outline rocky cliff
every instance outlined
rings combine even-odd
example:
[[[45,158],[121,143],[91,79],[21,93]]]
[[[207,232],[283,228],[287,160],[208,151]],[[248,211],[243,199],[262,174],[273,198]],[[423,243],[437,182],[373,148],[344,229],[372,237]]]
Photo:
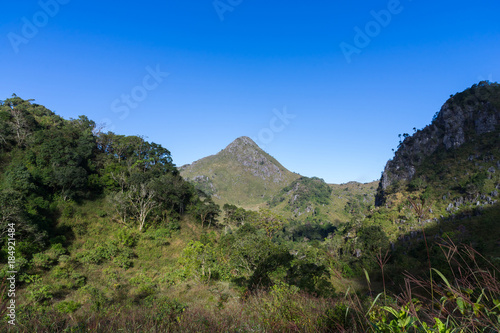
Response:
[[[396,152],[394,158],[386,164],[380,183],[377,199],[378,205],[383,202],[384,193],[390,186],[400,182],[404,183],[412,180],[419,165],[427,158],[440,149],[449,150],[457,149],[467,142],[472,140],[486,133],[492,132],[500,128],[500,87],[498,83],[481,82],[468,89],[452,96],[435,116],[431,124],[411,136],[406,136]]]

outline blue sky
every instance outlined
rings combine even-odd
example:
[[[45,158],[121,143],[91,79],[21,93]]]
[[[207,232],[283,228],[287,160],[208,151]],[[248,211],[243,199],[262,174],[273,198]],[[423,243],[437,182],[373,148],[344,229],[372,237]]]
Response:
[[[179,0],[106,2],[73,0],[47,0],[43,1],[3,1],[0,8],[3,14],[0,26],[0,98],[5,99],[14,93],[25,99],[31,98],[66,118],[75,118],[83,114],[119,134],[141,135],[168,148],[178,166],[218,152],[238,136],[248,135],[290,170],[308,176],[318,176],[333,184],[354,180],[363,182],[377,179],[398,143],[398,134],[425,127],[451,94],[461,91],[482,79],[500,81],[500,3],[491,0],[434,2],[417,0],[348,2],[232,0],[183,1]]]

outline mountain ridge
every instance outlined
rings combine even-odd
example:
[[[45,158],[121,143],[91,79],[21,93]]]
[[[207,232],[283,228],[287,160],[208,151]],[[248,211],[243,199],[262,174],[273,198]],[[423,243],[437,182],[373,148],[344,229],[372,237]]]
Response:
[[[273,157],[264,151],[250,138],[245,135],[237,138],[218,153],[200,159],[190,164],[181,166],[179,170],[184,178],[194,183],[197,188],[214,196],[216,201],[241,205],[247,208],[254,208],[263,204],[282,188],[301,176],[288,170]]]

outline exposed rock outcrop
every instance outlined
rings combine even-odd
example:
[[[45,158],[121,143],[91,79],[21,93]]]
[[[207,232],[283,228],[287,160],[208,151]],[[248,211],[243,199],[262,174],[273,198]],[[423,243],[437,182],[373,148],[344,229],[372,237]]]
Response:
[[[253,140],[248,137],[244,136],[235,140],[222,151],[221,154],[225,154],[231,156],[231,158],[235,158],[244,168],[255,176],[260,178],[263,180],[269,180],[275,183],[280,183],[284,178],[282,171],[278,165],[274,161],[270,159],[268,154],[264,153],[255,143]]]
[[[431,124],[411,136],[407,136],[398,148],[393,159],[386,164],[380,183],[377,204],[383,202],[384,191],[390,186],[399,181],[408,182],[415,176],[416,170],[423,160],[441,148],[448,150],[458,148],[468,141],[480,135],[494,131],[500,126],[500,85],[496,83],[481,82],[462,92],[453,95],[442,107],[436,115]]]

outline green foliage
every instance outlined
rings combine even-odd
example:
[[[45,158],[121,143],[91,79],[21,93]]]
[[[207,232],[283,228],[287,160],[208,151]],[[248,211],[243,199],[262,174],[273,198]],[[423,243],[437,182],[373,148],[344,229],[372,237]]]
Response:
[[[296,242],[300,242],[306,240],[315,241],[313,240],[322,241],[337,230],[337,228],[332,222],[326,221],[322,219],[316,220],[312,218],[310,219],[306,219],[304,222],[300,221],[294,220],[284,226],[283,231],[283,237],[287,237]]]
[[[42,283],[40,276],[35,275],[30,278],[30,282],[27,288],[27,298],[30,303],[39,304],[44,304],[53,298],[53,288],[49,285]]]
[[[470,88],[462,92],[454,94],[451,99],[454,103],[458,104],[462,104],[473,105],[478,103],[476,102],[487,102],[491,104],[498,109],[500,109],[500,100],[499,95],[500,85],[497,83],[493,83],[486,81],[482,81],[477,84],[475,84]]]
[[[183,314],[186,311],[187,307],[185,304],[176,299],[171,299],[166,297],[162,297],[156,298],[149,296],[144,299],[144,304],[148,307],[157,309],[157,314],[155,318],[156,321],[170,323],[181,322]]]
[[[220,271],[221,267],[218,263],[214,246],[210,243],[205,244],[199,241],[190,241],[183,251],[179,263],[183,269],[182,275],[185,277],[193,277],[203,281],[209,281],[213,277],[218,278],[221,272]]]
[[[134,252],[128,247],[124,245],[119,245],[113,241],[109,241],[101,245],[98,245],[90,249],[85,250],[77,254],[76,257],[78,261],[84,264],[93,264],[98,265],[110,260],[111,260],[119,266],[123,268],[131,268],[133,263],[132,259],[134,256]],[[130,244],[130,240],[127,239],[128,244]]]
[[[205,223],[208,223],[208,227],[212,226],[212,224],[215,224],[220,213],[220,207],[216,204],[213,201],[210,197],[207,197],[203,200],[199,200],[196,205],[193,205],[191,210],[193,214],[197,217],[203,228],[205,225]]]
[[[171,228],[158,228],[160,229],[156,229],[148,230],[144,235],[144,237],[150,240],[154,241],[155,244],[159,246],[164,246],[169,245],[169,240],[171,239],[172,235],[173,232]],[[173,225],[173,223],[172,223],[168,225]]]
[[[331,328],[336,327],[341,327],[345,329],[351,329],[353,326],[352,317],[348,315],[350,311],[352,312],[355,310],[350,309],[346,304],[342,303],[336,303],[333,307],[326,309],[325,313],[319,318],[318,322],[318,326],[329,327]]]
[[[257,213],[252,211],[248,211],[242,208],[235,205],[225,203],[223,207],[224,214],[223,224],[227,226],[233,227],[237,227],[242,225],[247,222],[252,223],[257,219]]]
[[[411,314],[410,306],[405,305],[397,310],[388,306],[383,306],[379,309],[375,309],[370,312],[370,319],[374,324],[375,328],[375,332],[385,333],[402,332],[408,332],[413,328],[417,328],[417,323],[418,319]],[[384,314],[380,312],[385,311],[391,314],[393,318],[389,318]]]
[[[461,182],[460,187],[461,192],[466,194],[471,197],[473,197],[480,193],[484,192],[485,183],[488,178],[487,172],[482,171],[484,172],[479,172],[471,176],[467,179],[465,179]]]
[[[81,290],[83,294],[86,294],[90,301],[92,311],[98,312],[102,309],[109,304],[109,299],[105,296],[104,292],[97,288],[89,285],[85,285]]]
[[[58,303],[57,303],[55,307],[60,313],[69,314],[73,313],[78,310],[81,306],[81,304],[77,302],[73,301],[63,301]]]
[[[288,207],[292,210],[298,209],[301,210],[305,209],[309,205],[314,204],[321,205],[325,205],[329,203],[330,197],[332,190],[322,179],[314,177],[313,178],[301,177],[282,189],[278,195],[274,197],[269,203],[269,207],[274,207],[288,198]]]
[[[259,212],[259,216],[255,222],[254,222],[257,227],[261,229],[265,230],[267,236],[271,239],[278,231],[282,229],[285,223],[284,217],[267,209],[261,208]]]
[[[117,236],[119,243],[124,246],[131,248],[135,246],[138,242],[139,236],[135,231],[129,229],[123,228],[118,231]]]
[[[270,300],[264,303],[262,310],[262,314],[264,317],[264,322],[270,322],[284,320],[290,322],[298,322],[302,316],[302,307],[300,303],[298,303],[295,297],[300,289],[292,285],[292,286],[282,282],[278,282],[277,284],[272,286],[270,292]]]
[[[152,295],[156,293],[157,285],[151,278],[144,274],[141,274],[134,277],[129,280],[130,284],[136,287],[136,296],[139,298],[145,298]]]
[[[113,262],[117,264],[118,266],[122,268],[127,269],[133,266],[133,263],[134,253],[131,249],[127,248],[125,248],[119,252],[113,259]]]
[[[70,275],[71,282],[69,286],[69,287],[74,289],[78,289],[86,285],[87,283],[87,277],[77,272],[72,272]]]
[[[45,269],[49,269],[54,263],[54,262],[47,254],[43,253],[35,253],[32,260],[34,266],[37,267]]]

